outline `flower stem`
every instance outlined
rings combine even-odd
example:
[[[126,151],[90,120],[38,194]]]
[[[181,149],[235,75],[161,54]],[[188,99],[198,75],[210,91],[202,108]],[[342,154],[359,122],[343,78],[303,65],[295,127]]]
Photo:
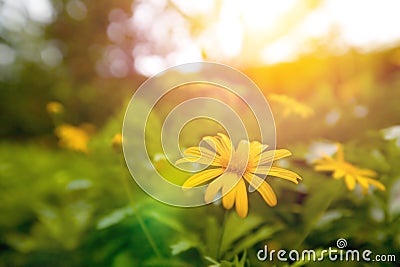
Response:
[[[161,254],[154,241],[152,237],[150,232],[144,222],[137,210],[133,207],[132,207],[136,216],[136,218],[141,228],[145,235],[147,240],[152,248],[152,249],[158,258],[161,258]],[[131,206],[133,206],[132,204]]]
[[[219,237],[218,244],[217,255],[216,257],[219,261],[222,255],[222,250],[221,252],[224,237],[225,233],[225,229],[228,219],[229,214],[229,210],[224,210],[224,214],[221,225],[223,225],[222,226]]]
[[[137,220],[141,229],[143,232],[145,236],[153,251],[158,258],[162,258],[162,256],[149,230],[143,220],[134,202],[132,193],[130,189],[129,179],[131,178],[126,175],[126,173],[127,172],[121,171],[125,173],[122,176],[125,189],[126,189],[129,200],[130,205]],[[125,165],[124,161],[121,158],[121,166]]]

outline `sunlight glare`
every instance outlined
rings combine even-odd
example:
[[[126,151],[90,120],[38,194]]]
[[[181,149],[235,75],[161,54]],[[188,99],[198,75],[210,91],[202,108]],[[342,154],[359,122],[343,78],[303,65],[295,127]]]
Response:
[[[137,71],[141,74],[145,76],[149,77],[157,73],[162,71],[167,67],[165,63],[165,61],[162,57],[154,55],[149,55],[151,56],[139,56],[135,59],[134,66]]]
[[[289,62],[295,60],[297,56],[298,47],[297,46],[295,40],[290,39],[286,37],[284,37],[265,47],[261,52],[261,58],[263,62],[263,63],[270,64],[275,64],[281,62]]]
[[[241,10],[244,25],[250,30],[264,30],[273,27],[279,17],[289,10],[293,6],[295,2],[294,0],[285,0],[281,1],[269,0],[251,0],[247,1],[241,1]]]
[[[172,65],[182,64],[191,62],[200,61],[202,60],[202,56],[200,48],[197,45],[193,44],[188,44],[187,46],[178,53],[179,52],[173,52],[168,55],[166,59],[169,64]]]
[[[400,18],[399,14],[400,6],[400,1],[394,0],[384,0],[380,1],[376,0],[371,1],[357,0],[350,1],[344,0],[330,0],[325,2],[322,12],[326,13],[330,20],[331,24],[335,24],[339,26],[342,34],[342,38],[348,43],[357,47],[368,50],[373,49],[379,46],[396,41],[400,41]]]
[[[243,33],[243,29],[241,21],[239,19],[238,1],[230,2],[225,1],[220,15],[219,21],[217,25],[217,35],[218,41],[222,54],[228,57],[232,57],[238,55],[240,52],[242,47]]]
[[[205,59],[232,63],[257,65],[274,64],[296,60],[303,54],[313,53],[317,47],[313,44],[321,44],[328,53],[339,54],[346,52],[349,48],[354,47],[362,52],[379,49],[400,41],[400,28],[393,25],[400,25],[400,18],[395,11],[400,10],[400,1],[392,0],[371,0],[367,1],[357,0],[326,0],[313,5],[308,2],[301,3],[294,0],[275,1],[271,0],[221,0],[217,2],[209,0],[202,1],[188,0],[174,0],[169,4],[164,1],[159,3],[155,0],[149,1],[138,1],[134,9],[134,14],[131,20],[137,35],[144,43],[138,42],[137,47],[147,43],[152,51],[143,54],[134,52],[136,56],[143,56],[156,55],[165,62],[161,65],[169,66],[181,62],[187,62],[194,59]],[[113,34],[111,27],[109,34],[111,39],[119,39]],[[150,68],[149,64],[145,69]]]
[[[55,17],[55,15],[53,7],[50,1],[48,0],[20,0],[24,5],[27,10],[30,17],[32,19],[36,21],[44,23],[48,23],[52,22]]]
[[[172,0],[173,3],[179,7],[181,11],[188,15],[190,15],[209,14],[215,7],[215,1],[213,0],[200,0],[202,1],[194,0]]]

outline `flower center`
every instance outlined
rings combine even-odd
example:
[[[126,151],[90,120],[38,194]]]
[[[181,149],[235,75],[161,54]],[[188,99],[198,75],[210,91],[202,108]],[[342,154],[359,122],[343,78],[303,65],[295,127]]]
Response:
[[[342,168],[344,169],[346,173],[350,174],[354,174],[358,171],[357,170],[352,164],[345,162],[342,163]]]
[[[230,172],[235,173],[241,175],[244,173],[247,167],[248,161],[247,157],[238,151],[233,151],[232,153],[232,157],[227,168],[227,172]]]

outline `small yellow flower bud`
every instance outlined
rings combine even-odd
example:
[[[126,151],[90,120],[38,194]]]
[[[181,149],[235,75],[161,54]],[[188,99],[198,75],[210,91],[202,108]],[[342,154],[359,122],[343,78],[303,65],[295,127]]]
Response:
[[[112,141],[112,146],[114,150],[118,152],[122,151],[122,135],[119,133],[118,133],[114,135],[114,138],[113,136],[111,143]]]
[[[63,112],[64,111],[64,107],[61,103],[54,101],[47,103],[46,108],[47,113],[51,114],[51,115],[55,114],[59,114]]]
[[[90,139],[90,137],[88,133],[83,129],[82,128],[67,124],[64,124],[59,126],[55,129],[55,133],[58,138],[59,138],[59,145],[70,150],[86,153],[90,152],[89,151],[87,145]]]

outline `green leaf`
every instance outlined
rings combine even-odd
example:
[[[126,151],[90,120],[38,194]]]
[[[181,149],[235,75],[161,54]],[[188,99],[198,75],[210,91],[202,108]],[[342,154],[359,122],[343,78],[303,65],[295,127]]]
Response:
[[[297,267],[306,266],[307,263],[314,262],[313,257],[304,257],[304,259],[303,260],[301,256],[300,259],[300,260],[295,262],[291,265],[289,266],[293,267]],[[315,250],[315,259],[320,259],[323,251],[324,250],[326,249],[319,248]],[[324,259],[327,257],[323,257]]]
[[[216,265],[222,267],[244,267],[246,266],[247,258],[247,254],[245,250],[240,260],[239,259],[238,255],[235,255],[233,260],[232,261],[222,260],[220,265]]]
[[[205,237],[205,241],[206,247],[205,245],[206,250],[206,254],[210,255],[215,258],[217,257],[218,249],[218,237],[220,233],[221,228],[218,223],[216,218],[214,217],[208,217],[205,224],[206,226]]]
[[[339,180],[334,180],[327,176],[326,179],[315,179],[315,183],[313,187],[309,190],[314,192],[308,196],[304,204],[303,219],[307,226],[311,227],[317,223],[319,219],[325,212],[329,207],[332,201],[339,195],[338,192],[342,186],[343,181]]]
[[[192,241],[188,240],[182,240],[170,246],[171,250],[171,254],[173,255],[177,255],[195,246],[195,245]]]
[[[219,266],[222,267],[234,267],[234,264],[231,262],[224,260],[222,260]]]
[[[264,226],[261,228],[253,234],[247,236],[243,239],[237,243],[235,245],[230,253],[228,253],[226,257],[229,258],[251,247],[257,243],[261,241],[263,241],[267,239],[273,234],[280,230],[282,228],[279,226]]]
[[[390,199],[389,206],[389,211],[392,217],[395,217],[400,214],[400,179],[399,179],[393,183],[391,187],[389,199]]]
[[[245,250],[240,260],[239,259],[238,255],[235,255],[233,262],[232,262],[234,267],[245,267],[246,262],[247,258],[247,251]]]
[[[133,215],[135,213],[134,212],[131,206],[126,206],[115,210],[109,214],[99,220],[96,226],[97,229],[99,230],[107,228],[120,222],[126,218]]]
[[[204,256],[205,259],[211,263],[212,263],[212,265],[208,265],[208,267],[220,267],[221,265],[221,264],[212,258],[208,256]]]
[[[193,266],[192,264],[188,263],[176,258],[154,258],[147,260],[144,264],[144,266],[153,267],[163,267],[167,266],[182,267],[188,267]]]
[[[137,263],[132,256],[131,252],[129,251],[125,251],[121,253],[120,253],[114,258],[112,267],[118,267],[133,266],[137,265]]]
[[[185,228],[181,223],[181,222],[170,215],[164,214],[159,211],[149,210],[143,210],[143,216],[156,220],[162,224],[178,232],[182,233],[186,233],[186,229]]]
[[[242,220],[235,212],[230,213],[225,226],[223,238],[221,248],[221,252],[223,253],[230,248],[235,241],[244,236],[249,232],[258,227],[263,221],[261,217],[254,214],[250,214],[249,216]]]
[[[246,262],[247,256],[247,251],[245,250],[242,256],[242,257],[238,263],[238,266],[244,267]]]

